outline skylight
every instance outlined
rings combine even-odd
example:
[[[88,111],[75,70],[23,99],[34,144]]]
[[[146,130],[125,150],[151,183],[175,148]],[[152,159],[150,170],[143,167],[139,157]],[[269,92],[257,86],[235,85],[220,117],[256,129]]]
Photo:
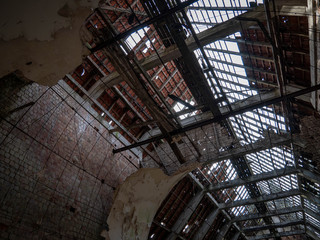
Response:
[[[145,35],[145,34],[149,29],[151,27],[145,27],[131,34],[125,41],[128,45],[131,50],[138,44],[136,43],[139,43]],[[150,42],[149,43],[150,45]]]
[[[250,86],[256,84],[255,79],[248,78],[245,67],[242,60],[242,56],[238,46],[237,39],[242,38],[240,31],[223,39],[216,41],[204,46],[205,53],[207,56],[217,78],[214,86],[212,87],[209,79],[214,77],[212,74],[204,69],[204,72],[208,79],[208,82],[217,99],[222,93],[216,91],[217,85],[219,83],[230,104],[260,94]],[[275,108],[268,107],[267,106],[229,118],[229,122],[233,129],[235,134],[242,145],[250,144],[273,133],[282,133],[287,131],[285,119],[283,116],[275,112]],[[204,0],[196,3],[188,9],[188,15],[196,32],[200,32],[221,22],[243,13],[249,9],[250,5],[248,1],[219,1],[221,0],[211,1]],[[295,165],[292,151],[287,148],[278,147],[248,155],[246,157],[249,167],[254,175],[279,169],[285,169],[286,167]],[[298,188],[298,181],[296,175],[291,175],[267,181],[262,181],[257,184],[262,194],[267,194],[280,192]],[[281,199],[266,203],[269,208],[279,208],[286,207],[287,201],[291,201],[291,205],[297,205],[301,204],[300,198],[295,196],[285,199]],[[245,199],[249,197],[247,190],[244,186],[234,189],[237,194],[234,200]],[[235,215],[243,214],[248,210],[253,212],[256,208],[237,207],[230,210]],[[199,62],[200,66],[204,66],[203,61],[204,57],[199,49],[194,52]],[[226,7],[230,10],[222,10],[221,7]],[[263,1],[256,1],[257,5]],[[225,178],[228,179],[228,173]]]
[[[176,112],[182,111],[182,110],[186,109],[186,106],[178,102],[173,106],[173,110]],[[179,115],[180,120],[184,119],[188,117],[193,116],[195,115],[197,111],[193,111],[193,112],[181,115],[180,117]],[[190,101],[189,104],[194,105],[195,105],[194,101]]]

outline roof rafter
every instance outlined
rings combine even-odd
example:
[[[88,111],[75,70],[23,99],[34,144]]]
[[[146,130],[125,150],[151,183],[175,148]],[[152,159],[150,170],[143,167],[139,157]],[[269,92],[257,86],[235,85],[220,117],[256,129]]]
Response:
[[[242,231],[247,232],[256,232],[268,229],[281,228],[302,224],[304,224],[304,221],[302,220],[298,220],[296,221],[290,221],[277,223],[265,225],[253,226],[243,228]]]
[[[270,201],[288,197],[293,196],[299,195],[301,194],[299,190],[295,189],[292,190],[275,193],[267,195],[263,195],[257,198],[252,198],[240,200],[235,201],[226,203],[221,203],[219,204],[219,208],[223,209],[227,209],[231,208],[236,207],[247,205],[255,204],[256,203]]]
[[[294,167],[286,167],[288,168],[281,169],[277,169],[270,172],[262,173],[258,175],[249,176],[248,178],[244,180],[239,178],[231,181],[228,181],[216,184],[212,184],[205,190],[210,191],[216,191],[227,188],[235,187],[251,183],[255,183],[261,181],[269,180],[275,178],[299,173],[299,170]]]
[[[273,238],[278,238],[291,236],[298,235],[304,235],[306,232],[303,230],[296,230],[294,231],[282,232],[274,234],[272,234],[258,235],[247,239],[252,240],[259,240]]]
[[[238,216],[232,219],[232,221],[237,222],[242,221],[246,221],[250,220],[259,219],[265,217],[269,217],[276,216],[280,215],[293,213],[305,210],[302,207],[298,206],[296,207],[294,207],[279,209],[266,213],[262,214],[259,213],[255,214],[251,214],[240,216]]]
[[[200,227],[195,234],[193,238],[194,240],[203,239],[212,225],[214,221],[220,212],[221,210],[218,208],[215,209],[215,210],[211,212],[205,220],[203,224]]]
[[[189,219],[201,201],[204,196],[205,192],[201,190],[195,195],[187,205],[185,208],[185,210],[180,215],[178,219],[175,223],[171,230],[171,232],[167,239],[168,240],[172,240],[176,239],[177,236],[183,229],[188,222]]]

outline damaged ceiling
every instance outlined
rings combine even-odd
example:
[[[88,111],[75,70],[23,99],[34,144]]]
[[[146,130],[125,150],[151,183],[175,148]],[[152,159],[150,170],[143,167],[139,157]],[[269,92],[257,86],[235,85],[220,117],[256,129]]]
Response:
[[[102,0],[81,25],[80,39],[88,54],[82,56],[83,62],[56,84],[75,95],[106,123],[108,130],[121,144],[114,145],[113,153],[115,157],[124,152],[139,160],[139,168],[147,168],[129,178],[117,191],[108,221],[108,229],[102,232],[105,239],[233,239],[320,239],[320,172],[319,165],[320,123],[319,119],[320,95],[319,1],[245,0],[184,0]],[[28,77],[25,69],[19,69]]]

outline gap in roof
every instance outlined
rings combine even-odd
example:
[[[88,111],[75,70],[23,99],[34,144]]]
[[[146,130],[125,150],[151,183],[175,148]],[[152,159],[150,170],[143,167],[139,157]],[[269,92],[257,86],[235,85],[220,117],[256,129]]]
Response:
[[[174,104],[173,109],[176,113],[183,110],[187,108],[186,106],[178,102]],[[188,117],[190,117],[196,115],[196,114],[198,110],[196,110],[190,113],[184,114],[179,116],[179,119],[182,120]],[[193,101],[191,101],[188,103],[194,106],[195,104],[195,102]]]
[[[127,37],[125,41],[128,45],[131,51],[137,44],[137,43],[141,41],[141,39],[146,35],[145,33],[151,28],[148,26],[146,27],[145,27],[133,33],[128,37]]]
[[[195,30],[197,33],[205,30],[215,25],[215,24],[223,22],[228,20],[247,11],[250,6],[250,2],[255,2],[258,4],[262,4],[263,0],[254,1],[250,0],[251,1],[245,0],[202,0],[192,4],[187,13],[189,18],[193,23]],[[225,10],[221,8],[228,8],[232,7],[235,9],[229,10],[227,9]],[[196,7],[207,7],[207,9],[200,9]]]

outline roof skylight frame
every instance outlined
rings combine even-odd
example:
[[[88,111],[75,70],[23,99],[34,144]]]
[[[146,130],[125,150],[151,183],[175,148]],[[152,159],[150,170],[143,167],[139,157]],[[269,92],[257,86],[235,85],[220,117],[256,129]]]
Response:
[[[236,135],[241,138],[243,135],[243,128],[246,128],[245,134],[250,140],[247,144],[253,142],[262,137],[262,130],[268,130],[273,127],[277,133],[284,132],[287,130],[285,123],[284,117],[275,113],[275,108],[269,108],[265,107],[233,118],[233,125]],[[231,92],[227,94],[229,102],[238,101],[248,97],[254,95],[251,89],[245,89],[246,85],[243,80],[237,81],[240,76],[238,76],[216,71],[216,74],[219,78],[220,83],[225,92],[228,88]],[[272,157],[272,161],[263,160],[260,153],[255,153],[255,157],[259,157],[260,154],[260,158],[266,169],[262,170],[262,172],[270,171],[286,166],[286,164],[294,165],[293,154],[287,148],[279,148],[269,150],[269,157]],[[234,73],[238,70],[239,66],[235,67],[228,60],[232,57],[229,55],[223,55],[226,53],[217,52],[206,50],[206,54],[212,57],[210,60],[211,64],[217,68],[223,69],[223,71],[227,71]],[[294,189],[298,188],[297,175],[282,178],[290,179],[290,183],[285,185],[281,178],[276,180],[280,183],[279,191],[284,191],[290,189]],[[250,123],[250,117],[259,118],[258,124]],[[223,42],[226,46],[225,40],[220,40],[210,44],[219,43],[222,50],[223,48],[221,45]],[[201,55],[199,51],[195,51],[200,63],[201,59]],[[267,181],[268,188],[270,192],[275,191],[270,188],[270,181]],[[279,157],[279,152],[283,152],[284,158]],[[194,24],[194,28],[200,31],[196,24]],[[242,93],[236,93],[236,89],[244,92]],[[194,14],[190,14],[191,18],[195,19]],[[240,77],[246,79],[246,74]],[[279,201],[275,201],[275,206],[277,206]],[[220,60],[214,61],[215,56]],[[196,20],[198,21],[204,18],[203,17]],[[244,73],[246,73],[245,67],[243,69]],[[232,86],[232,81],[236,82]],[[211,20],[209,24],[213,23]],[[223,62],[220,61],[222,57]],[[247,85],[249,87],[249,80]],[[234,120],[238,118],[237,122]],[[217,19],[215,17],[216,22],[217,24]],[[224,48],[228,49],[225,45]],[[204,4],[204,1],[200,2]],[[243,137],[242,140],[246,140]],[[230,37],[235,37],[235,35]],[[246,93],[251,91],[251,93]],[[249,132],[252,134],[247,134]],[[262,166],[260,162],[260,167]]]

